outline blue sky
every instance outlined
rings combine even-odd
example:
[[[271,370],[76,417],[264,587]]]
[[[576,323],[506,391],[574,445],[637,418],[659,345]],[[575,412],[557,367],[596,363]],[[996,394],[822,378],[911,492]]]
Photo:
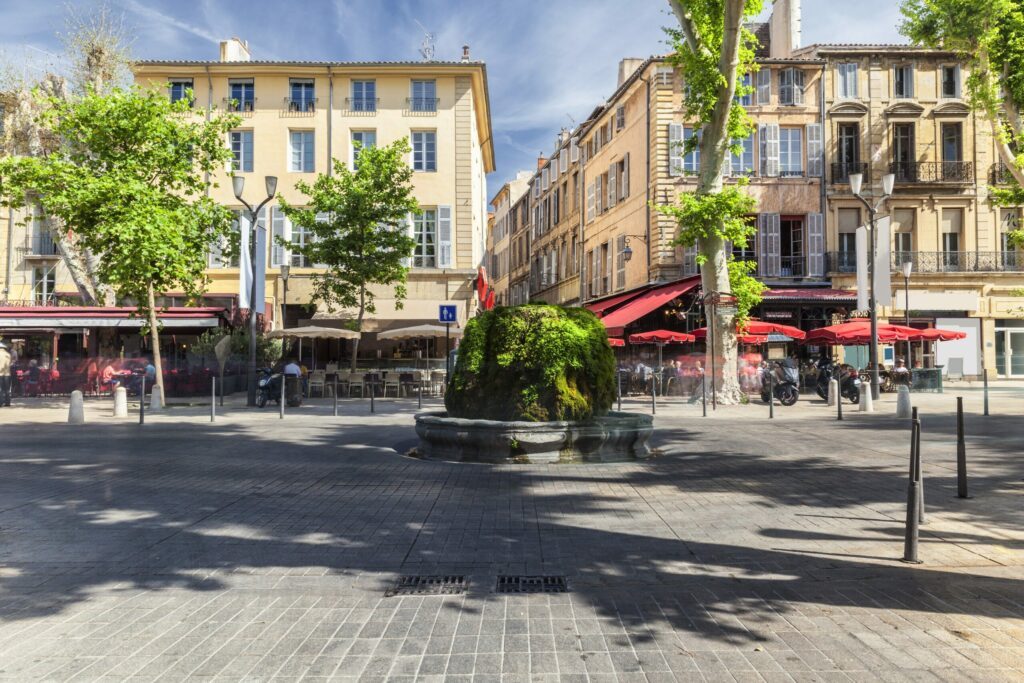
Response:
[[[216,59],[219,39],[235,35],[248,40],[255,59],[371,60],[378,59],[417,59],[423,32],[418,23],[435,34],[437,59],[458,59],[463,44],[470,44],[472,57],[487,62],[498,171],[488,179],[491,194],[518,169],[532,167],[538,153],[551,151],[557,131],[579,121],[614,91],[618,60],[625,56],[643,57],[666,51],[661,26],[671,23],[665,0],[308,0],[283,3],[278,0],[108,0],[114,9],[122,11],[135,39],[132,51],[137,58]],[[898,3],[894,0],[862,0],[845,4],[830,0],[803,0],[804,45],[816,42],[903,42],[897,33]],[[61,0],[0,0],[0,44],[8,61],[47,61],[44,52],[59,52],[65,2]],[[85,7],[95,0],[71,0],[73,5]]]

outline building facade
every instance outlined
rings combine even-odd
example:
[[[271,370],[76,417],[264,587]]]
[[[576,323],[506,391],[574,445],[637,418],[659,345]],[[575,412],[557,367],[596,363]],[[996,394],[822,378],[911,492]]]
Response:
[[[484,262],[490,287],[495,291],[495,305],[508,305],[509,300],[510,251],[511,235],[517,231],[520,215],[515,209],[518,202],[528,190],[531,171],[520,171],[514,179],[504,184],[490,201],[493,211],[493,226],[488,235],[486,255]]]
[[[377,290],[376,313],[368,315],[363,330],[371,333],[423,322],[436,322],[439,303],[457,303],[460,323],[475,312],[472,283],[485,254],[487,221],[486,173],[495,169],[485,65],[469,59],[467,48],[461,62],[292,62],[250,61],[246,44],[236,39],[222,43],[221,61],[143,61],[134,66],[137,83],[167,87],[170,98],[184,97],[191,90],[196,116],[208,115],[213,109],[234,111],[244,119],[228,138],[234,156],[232,172],[247,179],[244,197],[254,203],[264,199],[264,176],[278,177],[277,194],[296,206],[305,200],[295,187],[296,180],[313,181],[317,174],[332,173],[331,158],[353,165],[358,145],[385,145],[402,138],[410,139],[414,192],[422,211],[409,217],[407,229],[416,242],[404,305],[395,301],[391,287]],[[277,326],[301,324],[310,319],[329,324],[354,317],[353,311],[310,311],[312,277],[317,267],[284,247],[269,245],[265,310]],[[238,290],[238,267],[213,252],[209,261],[210,297],[235,297]],[[272,237],[301,245],[308,237],[286,219],[273,200],[261,215]],[[212,195],[218,202],[241,211],[227,173],[215,179]],[[281,265],[289,265],[287,286],[281,276]],[[372,338],[362,348],[373,349]]]
[[[964,97],[969,70],[953,53],[902,46],[870,45],[820,45],[799,52],[825,61],[825,146],[828,158],[827,207],[828,273],[837,287],[856,288],[856,229],[867,222],[867,211],[850,192],[849,175],[863,173],[865,196],[880,196],[882,177],[891,172],[895,177],[894,193],[878,213],[891,217],[890,235],[892,304],[881,308],[879,314],[901,324],[908,313],[913,326],[959,329],[969,335],[965,340],[912,348],[912,364],[941,365],[969,376],[980,375],[982,348],[985,366],[992,376],[1024,376],[1024,305],[1017,294],[1024,285],[1024,254],[1011,246],[1006,234],[1020,224],[1020,207],[997,207],[990,190],[1004,182],[989,121],[970,109]],[[913,272],[908,282],[903,281],[902,266],[909,261]]]

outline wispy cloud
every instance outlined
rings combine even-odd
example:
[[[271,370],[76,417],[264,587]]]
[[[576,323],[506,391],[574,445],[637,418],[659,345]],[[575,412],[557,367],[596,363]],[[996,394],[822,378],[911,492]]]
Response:
[[[153,7],[144,4],[138,0],[118,0],[118,4],[128,11],[152,22],[158,22],[157,25],[165,27],[169,26],[180,31],[215,44],[221,39],[205,28],[194,25]]]

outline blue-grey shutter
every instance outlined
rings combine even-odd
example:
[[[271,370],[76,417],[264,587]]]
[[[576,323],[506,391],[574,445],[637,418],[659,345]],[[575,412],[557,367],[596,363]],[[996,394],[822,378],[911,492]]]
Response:
[[[437,216],[438,242],[438,268],[451,268],[453,263],[452,217],[452,209],[450,205],[438,206]]]
[[[812,277],[824,277],[824,234],[823,215],[819,213],[812,213],[807,215],[808,235],[808,251],[807,255],[808,275]]]

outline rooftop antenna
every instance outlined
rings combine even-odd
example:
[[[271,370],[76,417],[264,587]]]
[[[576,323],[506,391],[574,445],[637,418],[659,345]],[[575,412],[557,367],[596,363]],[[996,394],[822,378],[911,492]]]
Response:
[[[419,21],[414,19],[415,22],[424,33],[424,37],[419,51],[425,62],[434,60],[435,50],[435,35],[427,30]]]
[[[571,127],[574,128],[576,127],[576,122],[574,118],[571,114],[566,113],[565,115],[569,120],[571,124]]]

